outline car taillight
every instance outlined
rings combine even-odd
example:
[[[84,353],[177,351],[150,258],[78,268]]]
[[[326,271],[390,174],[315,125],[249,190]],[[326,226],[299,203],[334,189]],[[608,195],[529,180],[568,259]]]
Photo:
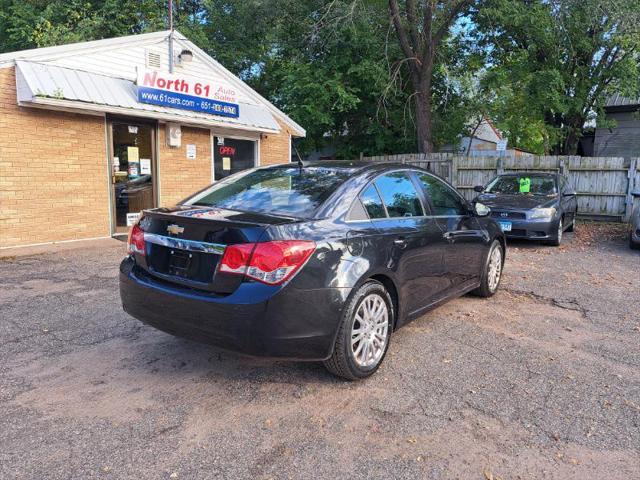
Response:
[[[230,245],[226,247],[218,269],[224,272],[230,273],[245,274],[250,260],[251,254],[255,246],[254,242],[253,243],[243,244]]]
[[[128,253],[132,254],[137,253],[141,255],[145,255],[145,248],[144,231],[140,228],[139,224],[136,223],[132,228],[129,234],[128,241]]]
[[[307,241],[286,240],[260,243],[239,244],[227,246],[218,267],[220,272],[243,274],[250,278],[271,285],[279,284],[292,277],[295,272],[304,264],[316,248],[315,242]]]

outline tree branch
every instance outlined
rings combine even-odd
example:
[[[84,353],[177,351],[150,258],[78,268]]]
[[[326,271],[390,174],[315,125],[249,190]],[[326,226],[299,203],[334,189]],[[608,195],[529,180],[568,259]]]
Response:
[[[412,43],[413,45],[413,49],[417,56],[421,57],[422,46],[418,34],[418,29],[417,10],[415,0],[406,0],[406,8],[408,24]]]
[[[427,63],[432,55],[434,48],[431,41],[432,37],[433,17],[435,10],[435,0],[428,0],[425,7],[423,23],[423,33],[425,45],[421,57],[421,62],[423,66]]]
[[[402,23],[399,11],[397,0],[389,0],[390,14],[399,39],[400,46],[404,54],[407,59],[415,59],[416,63],[420,63],[411,46],[405,29]],[[414,77],[419,73],[417,67],[413,62],[409,62],[409,67]]]
[[[450,9],[448,13],[445,16],[440,26],[432,38],[433,50],[437,47],[444,36],[448,31],[452,23],[454,22],[458,15],[473,3],[473,0],[458,0]]]

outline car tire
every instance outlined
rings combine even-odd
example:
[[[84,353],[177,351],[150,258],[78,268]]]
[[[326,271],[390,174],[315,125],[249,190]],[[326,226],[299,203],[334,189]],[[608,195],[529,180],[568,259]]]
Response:
[[[560,246],[561,244],[564,230],[563,219],[561,218],[558,223],[557,232],[553,238],[545,243],[548,245],[555,246]]]
[[[357,380],[366,378],[375,373],[384,359],[390,340],[395,318],[395,313],[390,295],[382,284],[374,280],[369,280],[356,290],[348,302],[342,316],[333,351],[331,357],[323,362],[325,367],[333,374],[348,380]],[[379,317],[371,313],[372,308],[379,309],[382,313]],[[386,319],[386,328],[382,328]],[[384,338],[382,345],[379,338]],[[359,335],[361,340],[355,340]]]
[[[493,296],[497,291],[501,281],[504,262],[504,248],[498,239],[493,241],[483,267],[481,275],[481,282],[479,287],[471,292],[474,295],[486,298]],[[497,279],[491,276],[497,273]],[[492,272],[492,268],[497,268],[497,271]],[[492,262],[498,261],[497,265]]]
[[[574,215],[571,223],[566,229],[567,232],[574,232],[575,230],[575,213]]]
[[[637,243],[633,241],[632,235],[630,232],[629,237],[629,245],[632,250],[640,250],[640,243]]]

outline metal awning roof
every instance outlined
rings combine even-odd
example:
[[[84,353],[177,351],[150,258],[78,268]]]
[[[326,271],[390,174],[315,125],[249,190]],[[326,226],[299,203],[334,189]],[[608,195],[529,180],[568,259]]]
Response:
[[[192,111],[141,103],[137,102],[137,88],[133,81],[42,63],[20,60],[16,60],[16,80],[18,101],[20,105],[83,110],[149,117],[164,120],[206,126],[218,126],[237,129],[270,132],[280,132],[280,127],[268,109],[258,105],[239,104],[239,118],[230,118]]]

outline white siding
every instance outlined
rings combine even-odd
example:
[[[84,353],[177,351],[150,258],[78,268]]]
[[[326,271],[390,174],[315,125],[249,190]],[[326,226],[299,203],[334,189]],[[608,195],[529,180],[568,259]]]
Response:
[[[160,55],[161,70],[168,70],[168,40],[157,41],[147,44],[141,44],[113,49],[106,49],[101,51],[83,52],[51,60],[47,62],[58,66],[132,80],[136,79],[136,68],[145,65],[145,53],[147,49]],[[174,72],[190,76],[199,77],[215,82],[224,80],[223,75],[213,69],[201,58],[194,52],[193,61],[176,67]],[[238,94],[239,103],[248,104],[258,104],[244,92],[240,90]],[[191,49],[180,40],[174,39],[174,50],[176,57],[182,49]]]

